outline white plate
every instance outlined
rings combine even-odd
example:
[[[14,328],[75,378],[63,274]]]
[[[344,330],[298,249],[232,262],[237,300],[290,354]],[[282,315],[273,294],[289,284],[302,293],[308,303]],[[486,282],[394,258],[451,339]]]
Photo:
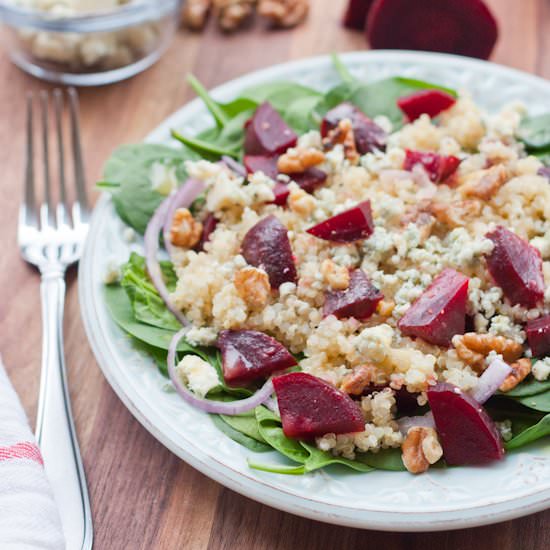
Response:
[[[247,457],[252,456],[266,462],[277,460],[276,456],[256,455],[235,443],[216,429],[207,416],[187,405],[176,394],[165,391],[167,382],[148,359],[133,349],[128,339],[110,318],[103,299],[103,277],[109,258],[124,260],[137,244],[130,246],[121,238],[122,227],[107,196],[103,196],[96,207],[89,238],[80,267],[80,296],[82,313],[89,340],[106,378],[133,415],[164,445],[198,470],[231,489],[276,508],[322,521],[357,527],[397,531],[421,531],[451,529],[492,523],[539,511],[550,505],[550,445],[543,443],[507,457],[502,463],[483,468],[457,468],[431,471],[423,475],[413,476],[405,472],[374,472],[366,474],[337,471],[321,471],[303,476],[289,476],[259,472],[248,468]],[[550,84],[540,78],[485,62],[452,56],[392,51],[350,53],[341,56],[353,74],[364,79],[372,80],[391,75],[403,75],[426,79],[472,92],[476,101],[489,109],[494,109],[511,100],[522,99],[532,112],[547,110]],[[228,83],[212,91],[215,98],[224,101],[232,99],[242,89],[262,82],[289,79],[324,90],[339,81],[328,57],[319,57],[280,65],[248,75]],[[169,129],[184,126],[188,134],[201,131],[213,123],[200,100],[195,100],[170,117],[147,138],[153,142],[170,142]]]

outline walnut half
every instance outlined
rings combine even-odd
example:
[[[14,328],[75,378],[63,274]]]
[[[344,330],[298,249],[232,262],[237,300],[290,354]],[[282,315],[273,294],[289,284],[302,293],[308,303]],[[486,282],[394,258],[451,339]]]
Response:
[[[437,433],[433,428],[417,426],[410,428],[402,445],[402,459],[405,466],[410,473],[416,474],[424,472],[433,464],[439,460],[443,453],[441,446],[438,440]]]
[[[309,10],[309,0],[259,0],[258,9],[258,13],[262,16],[267,18],[275,26],[287,28],[295,26],[302,22],[307,17]]]
[[[173,219],[170,234],[170,241],[176,246],[187,248],[192,248],[198,243],[202,235],[203,227],[201,223],[195,220],[190,212],[187,208],[180,208],[176,210]]]
[[[284,154],[280,156],[277,162],[277,167],[280,172],[286,174],[301,173],[309,168],[317,165],[323,162],[325,158],[324,153],[314,148],[295,147],[287,150]]]
[[[268,276],[266,272],[261,269],[249,266],[237,271],[234,276],[234,284],[239,295],[248,306],[252,309],[261,309],[266,305],[269,299],[271,289]]]
[[[501,392],[507,392],[517,386],[520,382],[524,380],[531,371],[531,360],[527,358],[521,358],[516,362],[511,364],[512,372],[507,376],[502,384],[499,388]]]
[[[184,26],[192,30],[202,30],[206,23],[211,8],[212,0],[186,0],[182,9],[182,22]]]

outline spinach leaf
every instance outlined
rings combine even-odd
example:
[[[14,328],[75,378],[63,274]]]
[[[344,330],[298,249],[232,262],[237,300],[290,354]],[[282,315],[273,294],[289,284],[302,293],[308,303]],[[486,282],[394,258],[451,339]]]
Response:
[[[180,323],[168,309],[152,283],[147,272],[145,258],[133,252],[128,261],[122,268],[122,274],[121,285],[125,290],[132,305],[134,316],[137,321],[163,329],[177,331],[181,327]],[[176,287],[177,277],[170,262],[160,262],[163,277],[168,289],[172,290]]]
[[[545,392],[528,396],[515,398],[516,401],[520,403],[526,407],[539,411],[546,412],[550,412],[550,390]]]
[[[164,376],[168,377],[167,362],[167,351],[163,349],[152,346],[135,338],[131,337],[132,341],[132,345],[138,350],[141,351],[147,355],[152,359],[159,370]]]
[[[342,81],[346,83],[352,83],[356,81],[356,80],[351,74],[341,59],[336,53],[332,53],[331,58],[332,62]]]
[[[407,471],[403,463],[400,448],[390,448],[388,449],[382,449],[377,452],[373,452],[357,453],[355,460],[369,466],[374,469],[394,471]]]
[[[341,457],[334,457],[331,453],[321,450],[316,447],[301,441],[300,443],[309,454],[309,456],[305,462],[304,465],[306,472],[310,472],[331,465],[342,465],[361,472],[369,472],[375,469],[365,463],[356,460],[352,460]]]
[[[500,393],[498,394],[508,397],[522,397],[534,395],[542,393],[550,390],[550,379],[545,381],[541,382],[537,380],[531,376],[511,390],[505,393]]]
[[[248,459],[248,465],[250,468],[271,473],[275,473],[289,475],[302,475],[306,473],[305,467],[303,466],[282,465],[276,464],[262,464]]]
[[[523,119],[518,130],[518,137],[525,145],[528,150],[535,150],[548,149],[550,146],[550,113],[539,115]]]
[[[253,392],[247,388],[241,387],[232,387],[227,385],[224,379],[220,351],[216,348],[205,348],[211,350],[212,350],[208,359],[206,359],[216,370],[220,383],[218,387],[212,389],[208,394],[217,394],[212,396],[213,399],[224,400],[233,400],[237,398],[243,398],[251,396]]]
[[[221,415],[221,418],[234,429],[260,442],[265,443],[265,441],[260,432],[257,419],[254,411],[249,411],[251,412],[233,416]]]
[[[322,93],[309,87],[294,82],[282,81],[270,82],[249,88],[243,91],[240,97],[246,99],[253,101],[258,105],[265,101],[269,101],[273,107],[284,117],[284,113],[290,104],[298,100],[308,97],[315,97],[320,98],[324,95]]]
[[[247,435],[243,432],[234,428],[228,423],[226,422],[224,417],[217,415],[210,415],[213,422],[217,428],[234,441],[242,445],[248,449],[255,452],[267,452],[272,450],[271,447]]]
[[[505,445],[506,450],[511,450],[519,448],[531,443],[543,437],[550,435],[550,415],[549,413],[534,425],[524,430],[510,440]]]
[[[216,140],[206,140],[199,138],[194,138],[185,136],[175,130],[171,130],[172,137],[173,137],[184,144],[190,149],[208,159],[209,160],[215,160],[221,156],[225,155],[237,158],[239,154],[238,150],[226,149],[216,144]]]
[[[229,122],[229,117],[220,106],[217,102],[212,99],[208,92],[195,76],[189,73],[187,80],[195,92],[202,100],[207,108],[215,119],[216,123],[220,128],[224,126]]]

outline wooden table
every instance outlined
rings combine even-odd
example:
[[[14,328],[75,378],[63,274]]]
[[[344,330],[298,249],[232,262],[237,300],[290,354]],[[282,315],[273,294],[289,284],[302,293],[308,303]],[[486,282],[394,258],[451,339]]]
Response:
[[[366,548],[439,550],[465,548],[524,550],[550,548],[550,512],[483,528],[435,534],[390,534],[331,526],[285,514],[241,496],[206,478],[165,449],[135,420],[118,399],[99,370],[86,339],[80,317],[75,272],[70,273],[65,323],[67,365],[74,411],[92,499],[97,550],[176,549],[263,549],[268,550],[297,548],[301,550]],[[111,150],[119,144],[138,140],[194,95],[184,81],[189,70],[210,87],[253,70],[290,59],[331,52],[364,49],[363,35],[342,29],[338,24],[344,1],[312,0],[314,7],[306,24],[292,31],[267,32],[260,23],[233,36],[223,36],[213,27],[200,36],[182,32],[158,65],[134,79],[109,87],[81,91],[82,121],[89,189],[93,194],[93,184]],[[0,288],[3,294],[0,304],[0,347],[11,377],[31,419],[35,418],[39,376],[41,328],[38,275],[20,260],[16,242],[16,214],[22,190],[23,150],[23,98],[26,90],[38,90],[44,85],[14,68],[3,51],[0,55],[0,146],[0,165],[2,173],[0,232]],[[501,38],[493,59],[497,62],[550,77],[550,8],[548,0],[489,0],[500,22]]]

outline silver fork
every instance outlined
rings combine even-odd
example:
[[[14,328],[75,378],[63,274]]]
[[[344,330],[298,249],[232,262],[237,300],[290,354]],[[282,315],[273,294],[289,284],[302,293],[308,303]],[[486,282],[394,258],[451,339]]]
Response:
[[[49,125],[49,105],[52,101],[46,91],[40,92],[38,99],[41,123],[44,200],[39,205],[36,198],[35,165],[33,141],[33,97],[30,93],[27,100],[27,130],[25,184],[24,200],[19,212],[18,239],[20,250],[24,259],[38,268],[41,274],[42,335],[43,339],[41,376],[36,431],[36,436],[59,509],[68,550],[92,549],[93,532],[89,497],[71,410],[63,351],[63,316],[65,292],[65,273],[68,267],[79,260],[88,229],[89,211],[86,194],[78,115],[78,99],[75,89],[69,88],[68,93],[70,128],[76,197],[69,206],[66,180],[70,180],[65,162],[65,146],[63,136],[63,92],[57,88],[53,93],[54,129],[56,136],[56,154],[58,158],[58,200],[54,200],[50,166]]]

